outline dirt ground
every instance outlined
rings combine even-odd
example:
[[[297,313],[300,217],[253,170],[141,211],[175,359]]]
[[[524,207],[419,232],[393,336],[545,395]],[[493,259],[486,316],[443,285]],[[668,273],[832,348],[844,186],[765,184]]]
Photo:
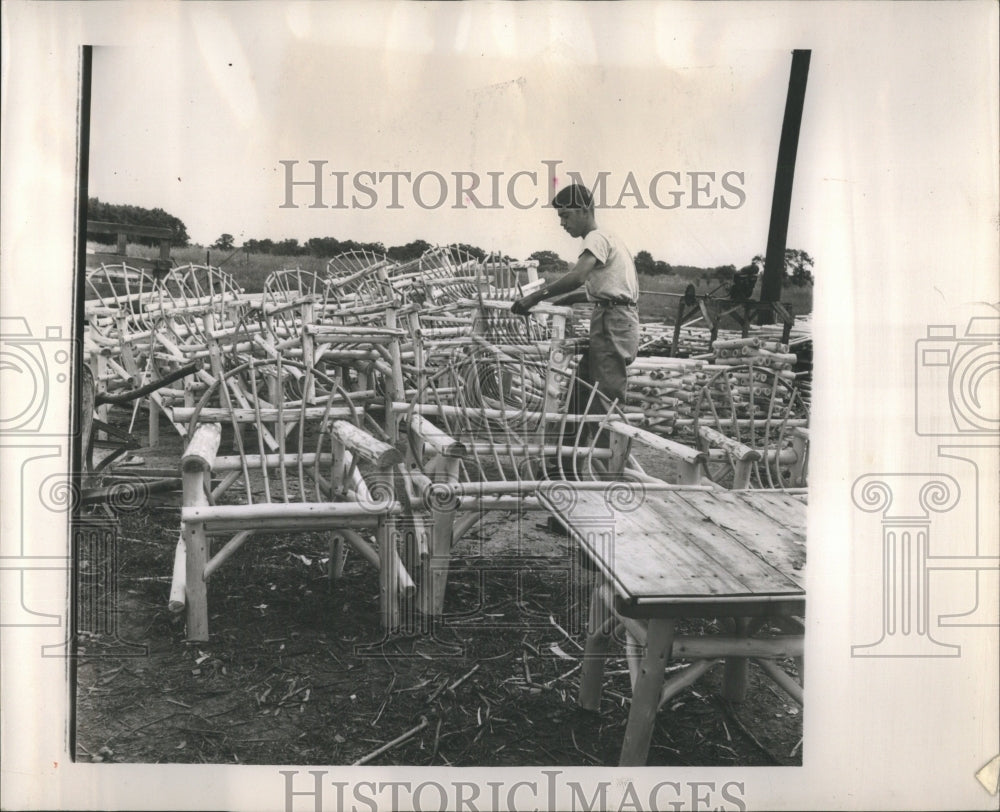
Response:
[[[617,764],[629,710],[629,678],[623,651],[608,661],[600,713],[580,709],[576,698],[591,574],[578,558],[570,539],[545,527],[545,513],[492,513],[461,542],[453,561],[443,618],[429,634],[380,638],[377,609],[377,572],[356,554],[349,556],[343,578],[332,587],[326,575],[327,541],[319,534],[255,537],[212,578],[209,591],[211,640],[199,644],[185,643],[183,616],[167,611],[168,591],[180,520],[176,495],[152,496],[147,504],[113,509],[117,540],[109,569],[109,547],[80,547],[80,602],[93,595],[95,572],[112,573],[96,586],[112,596],[114,626],[78,634],[75,742],[79,760],[97,762],[344,765],[362,760],[375,765],[498,766],[576,766]],[[658,714],[649,753],[649,765],[799,765],[802,759],[802,711],[751,664],[748,700],[735,706],[720,697],[721,666],[671,700]],[[136,451],[146,468],[175,466],[181,440],[164,423],[161,448]],[[414,728],[420,728],[397,746],[370,755]],[[92,611],[80,603],[80,617]]]

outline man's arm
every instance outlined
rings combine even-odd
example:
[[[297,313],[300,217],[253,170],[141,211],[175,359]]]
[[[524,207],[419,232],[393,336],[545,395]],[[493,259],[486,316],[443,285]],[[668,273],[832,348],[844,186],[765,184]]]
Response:
[[[545,299],[564,294],[574,290],[581,286],[586,281],[588,274],[597,266],[597,258],[586,250],[572,269],[554,282],[514,302],[512,306],[512,312],[519,315],[524,315],[533,307]]]

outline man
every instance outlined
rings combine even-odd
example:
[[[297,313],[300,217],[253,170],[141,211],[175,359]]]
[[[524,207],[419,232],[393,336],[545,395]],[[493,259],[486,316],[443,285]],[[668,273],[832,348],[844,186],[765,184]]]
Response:
[[[584,287],[585,299],[595,304],[591,318],[589,348],[581,359],[578,372],[580,378],[596,385],[601,394],[624,405],[628,365],[636,358],[639,341],[639,321],[637,309],[638,281],[632,256],[624,243],[613,234],[598,227],[595,216],[593,198],[589,190],[581,185],[572,185],[560,190],[551,203],[557,211],[561,225],[571,236],[583,238],[582,250],[574,267],[561,278],[514,302],[511,311],[522,316],[544,299],[559,296]],[[585,300],[580,295],[561,299],[560,305]]]

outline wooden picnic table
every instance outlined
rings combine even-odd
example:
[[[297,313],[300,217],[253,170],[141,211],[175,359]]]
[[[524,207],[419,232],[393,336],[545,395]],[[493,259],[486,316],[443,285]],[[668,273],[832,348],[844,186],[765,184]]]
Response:
[[[604,661],[616,630],[624,630],[634,691],[620,761],[621,766],[645,764],[657,708],[718,663],[726,662],[724,695],[739,700],[745,692],[747,660],[753,657],[767,675],[801,703],[801,687],[773,660],[790,656],[802,659],[802,618],[805,610],[804,571],[805,567],[805,495],[759,490],[736,491],[699,489],[643,492],[640,484],[610,483],[606,491],[540,492],[539,499],[568,529],[599,572],[592,594],[579,698],[583,708],[599,709]],[[730,634],[683,638],[674,634],[677,618],[726,617]],[[695,661],[665,683],[665,668],[671,655]],[[752,637],[768,620],[793,633],[776,637]]]

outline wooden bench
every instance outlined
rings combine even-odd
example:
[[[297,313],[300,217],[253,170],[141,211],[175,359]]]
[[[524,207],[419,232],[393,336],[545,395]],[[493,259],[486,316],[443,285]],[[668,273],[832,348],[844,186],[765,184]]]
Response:
[[[621,766],[645,764],[656,711],[664,702],[719,663],[726,662],[724,692],[729,699],[741,700],[746,689],[748,658],[753,658],[764,672],[801,704],[802,689],[774,660],[794,656],[801,663],[803,645],[801,617],[804,613],[805,499],[778,491],[731,491],[707,489],[643,490],[641,483],[612,483],[605,492],[578,491],[569,498],[562,492],[558,500],[543,491],[538,498],[565,524],[599,572],[592,594],[579,698],[583,708],[599,709],[605,659],[616,631],[623,632],[633,685],[633,697],[620,759]],[[677,618],[726,617],[730,633],[682,639],[674,634]],[[664,671],[670,656],[695,661],[665,684]],[[767,620],[789,633],[774,637],[754,637]]]

